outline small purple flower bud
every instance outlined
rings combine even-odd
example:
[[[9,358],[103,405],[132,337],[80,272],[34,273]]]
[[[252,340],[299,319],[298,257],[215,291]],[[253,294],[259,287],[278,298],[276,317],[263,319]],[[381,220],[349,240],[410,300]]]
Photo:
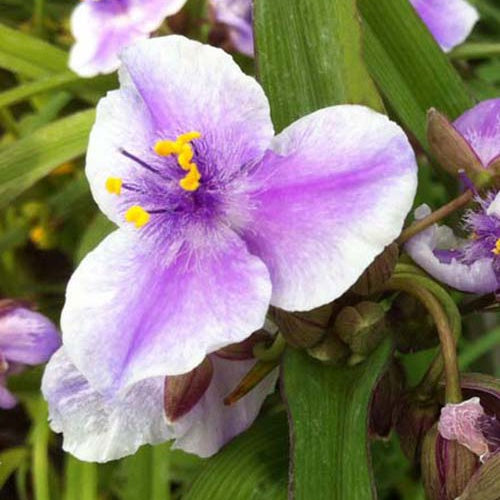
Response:
[[[433,427],[426,435],[423,444],[421,461],[422,475],[426,496],[430,500],[456,500],[462,493],[473,475],[479,467],[479,461],[476,455],[456,441],[450,441],[442,437],[437,430],[437,425]]]
[[[405,374],[401,365],[397,360],[393,360],[388,369],[378,383],[373,394],[371,404],[369,426],[369,431],[372,436],[376,436],[382,438],[388,437],[395,423],[397,405],[401,397],[405,382]]]
[[[396,420],[395,427],[400,439],[400,445],[403,452],[412,462],[418,463],[420,460],[422,445],[424,438],[427,433],[438,420],[439,412],[439,407],[436,401],[431,401],[421,402],[410,393],[404,396],[399,403],[396,413]]]
[[[167,418],[170,422],[174,422],[188,413],[199,401],[202,398],[209,386],[213,376],[213,367],[210,358],[206,357],[204,361],[195,369],[185,374],[176,376],[170,376],[165,378],[164,400],[165,412]]]
[[[444,169],[453,175],[457,175],[459,171],[463,170],[469,173],[480,172],[484,170],[479,158],[465,138],[442,113],[433,108],[429,110],[427,117],[427,135],[431,151],[433,155]]]
[[[333,333],[330,329],[320,343],[315,346],[308,349],[307,351],[310,356],[328,365],[339,365],[344,363],[350,355],[350,350],[348,346],[340,340],[338,336]]]

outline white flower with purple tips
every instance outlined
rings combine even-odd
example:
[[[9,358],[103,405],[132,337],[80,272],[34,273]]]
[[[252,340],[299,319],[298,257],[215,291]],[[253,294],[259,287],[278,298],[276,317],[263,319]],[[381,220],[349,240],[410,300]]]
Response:
[[[88,460],[105,460],[133,452],[142,443],[164,441],[172,430],[163,419],[163,377],[182,375],[196,368],[209,355],[228,345],[241,342],[263,326],[269,305],[293,311],[311,309],[332,301],[349,289],[378,254],[399,235],[416,190],[416,161],[404,132],[386,117],[362,106],[343,105],[323,109],[302,118],[275,137],[268,102],[260,85],[241,71],[226,52],[175,35],[141,42],[124,51],[120,87],[100,102],[88,149],[86,171],[94,197],[103,212],[120,227],[85,258],[69,282],[62,320],[64,350],[50,362],[44,382],[44,393],[49,402],[54,429],[65,433],[66,448]],[[217,411],[217,418],[235,419],[234,425],[225,424],[232,436],[250,424],[273,383],[273,378],[241,401],[249,406],[237,417],[234,413]],[[230,437],[226,435],[210,445],[212,416],[194,441],[187,436],[179,445],[201,454],[212,453]],[[214,383],[235,386],[245,369],[244,362],[220,361],[214,369]],[[222,406],[219,390],[208,390],[196,422],[203,422],[203,413]],[[98,445],[106,432],[111,444],[106,451]],[[109,423],[112,414],[122,419],[116,426]],[[90,423],[82,428],[72,426],[77,421]]]
[[[187,0],[83,0],[75,9],[71,18],[71,29],[76,41],[70,53],[69,67],[77,74],[84,77],[91,77],[101,73],[110,73],[118,69],[120,63],[119,54],[124,48],[134,42],[147,37],[162,24],[165,18],[178,12]]]

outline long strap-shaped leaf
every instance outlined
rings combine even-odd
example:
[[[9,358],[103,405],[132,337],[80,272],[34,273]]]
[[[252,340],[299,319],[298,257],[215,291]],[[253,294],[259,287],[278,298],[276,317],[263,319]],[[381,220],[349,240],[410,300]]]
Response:
[[[419,140],[423,146],[427,147],[426,130],[426,113],[429,108],[434,107],[449,115],[453,119],[470,107],[473,103],[463,82],[416,13],[408,0],[357,0],[358,6],[363,21],[366,61],[371,74],[383,95],[400,118]]]
[[[290,350],[286,353],[283,371],[283,391],[289,411],[291,431],[290,498],[305,500],[313,498],[317,500],[368,500],[374,497],[373,482],[368,446],[367,426],[369,406],[373,389],[387,361],[390,350],[390,342],[385,342],[364,362],[356,367],[326,367],[300,351]]]

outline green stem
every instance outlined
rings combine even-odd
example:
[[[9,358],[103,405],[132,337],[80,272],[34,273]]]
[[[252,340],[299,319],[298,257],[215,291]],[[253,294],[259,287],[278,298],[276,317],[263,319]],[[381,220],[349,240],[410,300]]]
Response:
[[[0,125],[15,138],[18,138],[20,134],[20,131],[17,123],[11,112],[6,109],[2,109],[0,106]]]
[[[151,451],[152,455],[152,463],[151,467],[152,469],[151,500],[170,500],[171,496],[170,489],[170,447],[167,443],[166,445],[154,446]]]
[[[46,418],[39,418],[34,427],[32,436],[33,448],[32,456],[33,478],[34,498],[37,500],[50,500],[49,479],[48,445],[50,432]],[[47,413],[44,405],[39,405],[39,411]]]
[[[416,222],[404,230],[396,242],[400,245],[405,243],[414,236],[424,230],[443,219],[464,206],[471,201],[474,195],[469,189],[460,196],[432,213],[428,216]]]
[[[65,476],[66,482],[66,487],[64,500],[96,500],[98,497],[98,475],[97,464],[82,462],[68,454],[66,458]]]
[[[435,296],[426,288],[417,282],[413,276],[409,277],[395,276],[388,281],[386,285],[387,290],[396,290],[405,292],[417,298],[427,309],[434,321],[437,328],[441,345],[442,359],[443,357],[446,383],[446,401],[449,403],[459,403],[462,399],[460,381],[456,351],[456,344],[448,318],[443,307]]]
[[[37,36],[42,37],[44,29],[43,27],[44,13],[44,8],[45,0],[34,0],[33,20],[34,32]]]
[[[279,358],[282,354],[286,346],[286,342],[282,334],[278,333],[275,338],[271,346],[267,346],[264,342],[256,344],[253,349],[253,353],[256,358],[262,361],[273,361]]]
[[[450,57],[454,59],[480,59],[500,56],[500,43],[489,43],[477,42],[475,43],[467,43],[462,45],[458,47],[450,53]]]

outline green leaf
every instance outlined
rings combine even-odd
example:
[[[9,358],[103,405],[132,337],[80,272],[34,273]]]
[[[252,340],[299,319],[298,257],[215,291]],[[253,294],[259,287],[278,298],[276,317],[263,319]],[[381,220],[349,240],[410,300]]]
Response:
[[[95,110],[90,110],[77,113],[54,122],[0,150],[0,207],[3,207],[20,194],[61,164],[84,154],[87,146],[89,133],[95,117]]]
[[[354,0],[257,0],[254,5],[256,34],[258,73],[271,104],[272,116],[276,129],[280,130],[295,120],[320,108],[341,103],[353,103],[364,104],[380,110],[382,105],[376,90],[364,66],[361,55],[361,33]]]
[[[425,148],[427,146],[426,131],[426,111],[433,106],[454,119],[474,104],[463,82],[416,13],[409,1],[379,0],[358,0],[358,7],[364,22],[366,63],[381,92],[402,121],[413,133]]]
[[[287,485],[288,447],[286,418],[283,412],[260,419],[254,426],[231,442],[216,455],[208,460],[206,465],[188,492],[182,499],[186,500],[272,500],[285,500],[287,496]]]
[[[372,392],[387,362],[391,350],[390,341],[385,341],[367,360],[355,367],[328,367],[312,359],[303,352],[290,349],[285,354],[282,379],[284,393],[287,403],[291,425],[291,486],[295,500],[316,499],[341,500],[348,499],[365,500],[374,498],[374,488],[368,448],[368,413]]]
[[[11,475],[18,470],[21,466],[28,458],[28,452],[26,448],[22,447],[16,447],[18,448],[13,448],[0,452],[0,490],[4,485]]]

